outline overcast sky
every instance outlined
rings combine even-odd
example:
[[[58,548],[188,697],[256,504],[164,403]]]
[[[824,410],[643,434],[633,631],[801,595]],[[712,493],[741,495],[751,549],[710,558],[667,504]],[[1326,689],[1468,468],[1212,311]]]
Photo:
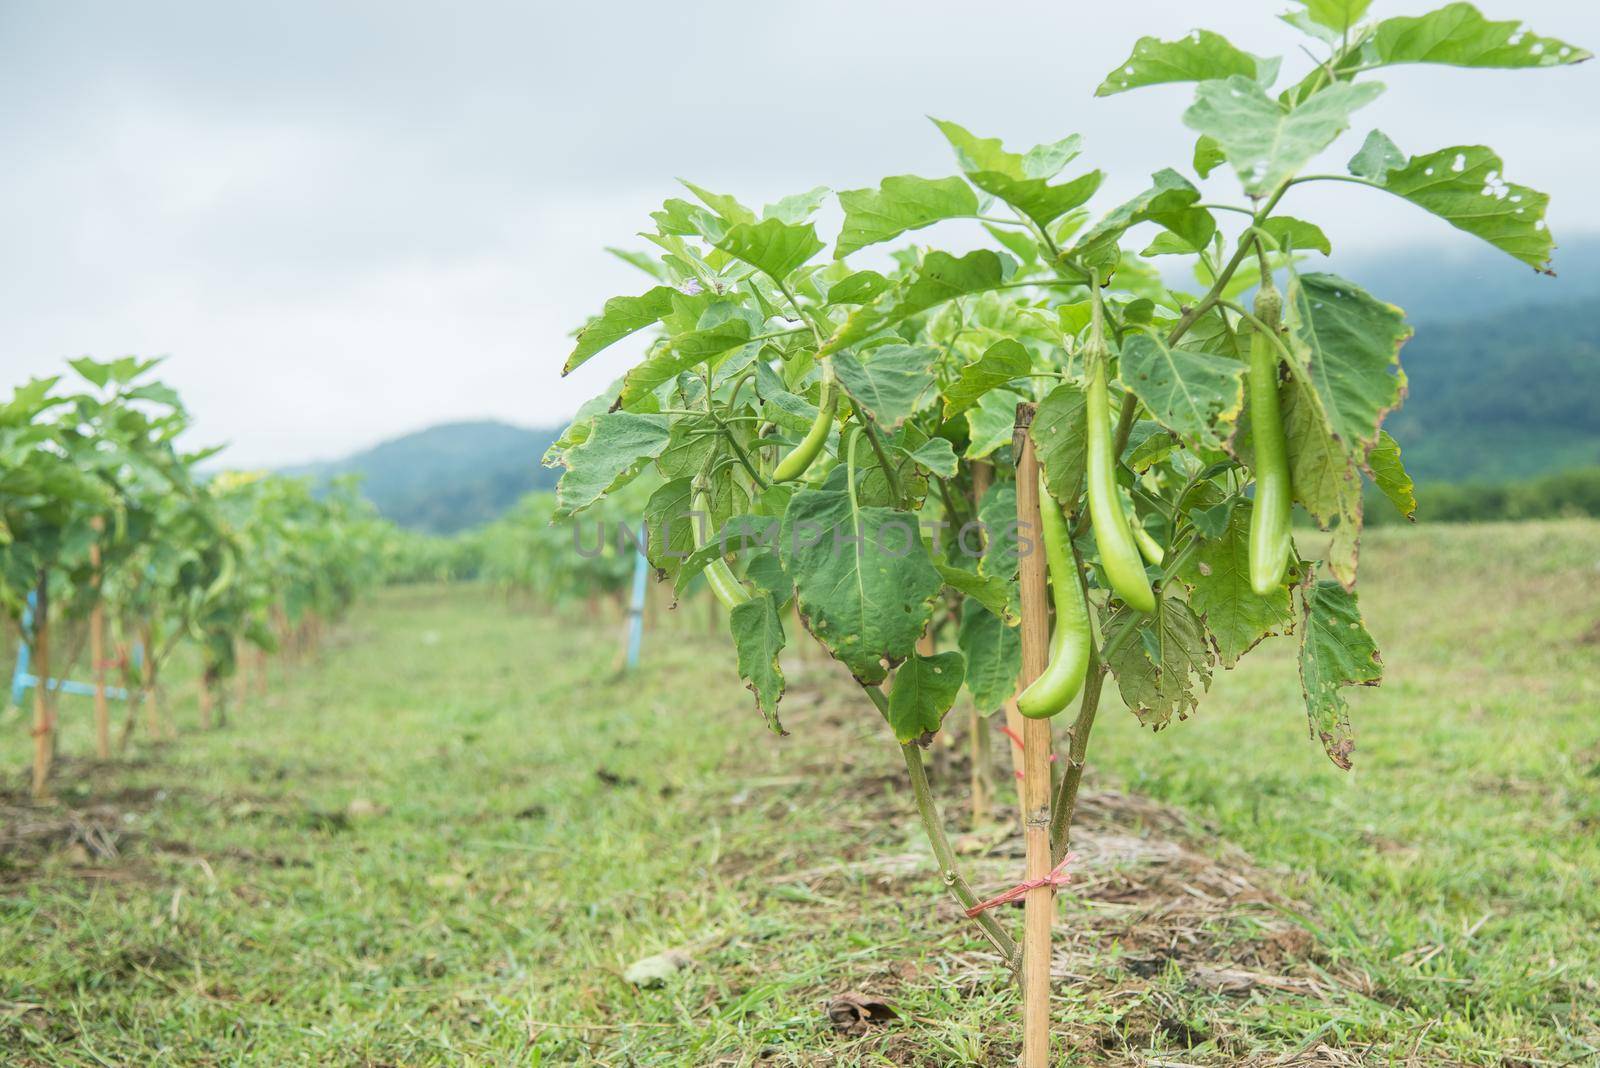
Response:
[[[1095,100],[1092,89],[1143,32],[1171,38],[1197,25],[1227,33],[1238,45],[1300,65],[1300,36],[1268,16],[1289,6],[1269,0],[1121,0],[1117,3],[804,2],[354,3],[0,0],[0,131],[6,151],[0,174],[0,385],[55,371],[69,355],[169,354],[164,374],[190,401],[202,441],[230,440],[232,463],[272,464],[328,457],[434,422],[491,416],[527,425],[560,423],[632,359],[627,345],[560,380],[569,332],[612,294],[643,291],[645,277],[603,253],[602,245],[644,246],[634,235],[682,176],[756,204],[817,185],[854,188],[894,173],[953,174],[948,148],[924,115],[947,117],[1020,148],[1078,131],[1086,138],[1085,163],[1108,171],[1101,206],[1141,189],[1154,168],[1186,164],[1192,137],[1178,119],[1193,90],[1175,85]],[[1330,156],[1342,162],[1375,124],[1409,151],[1486,142],[1506,157],[1508,178],[1552,193],[1551,228],[1560,236],[1600,230],[1597,64],[1551,71],[1481,72],[1411,67],[1382,74],[1389,89]],[[1356,187],[1296,192],[1295,214],[1370,208],[1364,222],[1325,227],[1340,250],[1370,252],[1392,242],[1470,242],[1440,222]],[[1600,5],[1590,0],[1480,0],[1486,12],[1592,48],[1600,42]],[[1376,0],[1377,15],[1418,13],[1432,4]],[[1233,175],[1220,168],[1207,194],[1237,197]]]

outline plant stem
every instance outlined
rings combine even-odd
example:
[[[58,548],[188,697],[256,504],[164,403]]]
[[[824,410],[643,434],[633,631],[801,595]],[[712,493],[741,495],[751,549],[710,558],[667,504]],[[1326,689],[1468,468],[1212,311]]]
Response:
[[[904,507],[903,491],[898,472],[891,463],[877,427],[862,411],[853,398],[850,398],[851,407],[860,426],[866,434],[886,479],[893,499],[898,507]]]
[[[901,743],[901,749],[909,776],[920,819],[939,866],[941,878],[964,910],[978,904],[978,899],[957,867],[955,856],[943,828],[943,821],[930,787],[922,763],[921,750],[913,744]],[[1015,972],[1021,963],[1017,945],[989,912],[978,913],[975,921],[1011,971]],[[887,720],[888,701],[880,686],[862,685],[863,690]]]

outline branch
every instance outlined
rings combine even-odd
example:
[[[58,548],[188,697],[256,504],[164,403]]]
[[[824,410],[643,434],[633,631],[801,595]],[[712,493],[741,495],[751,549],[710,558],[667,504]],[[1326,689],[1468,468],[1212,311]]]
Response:
[[[964,910],[978,905],[978,899],[958,869],[954,853],[945,834],[942,819],[928,782],[922,763],[921,751],[913,744],[901,744],[902,753],[909,775],[920,819],[939,866],[941,878]],[[982,912],[973,918],[1009,969],[1015,974],[1020,965],[1020,949],[1011,937],[988,912]],[[861,685],[863,689],[887,720],[888,701],[880,686]]]

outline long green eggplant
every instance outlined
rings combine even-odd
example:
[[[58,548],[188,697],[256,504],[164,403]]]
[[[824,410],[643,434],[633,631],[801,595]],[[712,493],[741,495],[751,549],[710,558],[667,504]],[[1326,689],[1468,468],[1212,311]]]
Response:
[[[1090,518],[1102,566],[1112,589],[1123,601],[1140,612],[1149,613],[1155,610],[1155,599],[1115,481],[1116,458],[1112,454],[1109,402],[1106,379],[1106,352],[1103,344],[1090,346],[1087,356],[1086,407],[1086,479]]]
[[[1274,339],[1258,328],[1253,331],[1250,345],[1249,400],[1255,484],[1248,545],[1251,586],[1256,594],[1264,596],[1276,589],[1282,582],[1292,551],[1290,528],[1292,493],[1286,442],[1279,402],[1279,354]],[[1275,330],[1282,303],[1275,289],[1266,286],[1257,293],[1255,304],[1256,318],[1269,328]]]
[[[788,454],[781,458],[773,472],[772,478],[774,482],[786,482],[800,478],[821,452],[832,428],[837,406],[837,387],[830,371],[825,365],[818,415],[805,436]]]
[[[1041,538],[1045,550],[1055,609],[1055,625],[1051,638],[1049,659],[1045,670],[1019,695],[1017,703],[1020,713],[1031,718],[1046,718],[1061,712],[1083,687],[1089,662],[1092,637],[1081,577],[1072,553],[1070,528],[1054,498],[1050,495],[1041,474],[1040,485]]]
[[[713,594],[726,608],[731,609],[751,599],[748,590],[733,572],[726,560],[719,556],[705,566],[703,574]],[[693,498],[694,509],[702,514],[709,527],[709,504],[704,493],[696,492]],[[704,546],[705,539],[702,533],[703,527],[690,516],[691,524],[696,550]]]

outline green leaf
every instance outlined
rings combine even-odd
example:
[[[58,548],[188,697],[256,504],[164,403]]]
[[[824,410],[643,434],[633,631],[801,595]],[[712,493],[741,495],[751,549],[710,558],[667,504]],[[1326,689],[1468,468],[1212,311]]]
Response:
[[[1282,410],[1294,500],[1305,508],[1320,529],[1334,532],[1328,552],[1328,564],[1336,576],[1349,587],[1355,583],[1359,534],[1362,523],[1362,500],[1360,471],[1349,452],[1333,433],[1314,389],[1295,375],[1282,390]]]
[[[659,280],[666,280],[666,273],[660,261],[656,258],[645,252],[617,248],[605,245],[604,250],[621,260]]]
[[[981,575],[998,577],[1009,581],[1016,579],[1018,571],[1019,537],[1015,485],[1013,481],[995,482],[979,503],[978,517],[986,537],[985,551],[979,561],[979,571]]]
[[[1478,237],[1542,273],[1551,274],[1549,263],[1554,241],[1544,219],[1549,197],[1532,189],[1504,181],[1502,159],[1492,150],[1483,146],[1457,146],[1410,159],[1403,168],[1392,170],[1376,185],[1419,206],[1461,229]]]
[[[751,264],[779,283],[826,246],[817,236],[813,224],[790,224],[775,218],[769,218],[759,223],[742,223],[731,228],[716,247],[742,261]]]
[[[596,416],[584,441],[563,454],[561,462],[567,469],[557,484],[558,511],[562,514],[575,513],[591,505],[641,462],[661,455],[669,440],[668,418],[660,415],[642,415],[625,412],[613,412]]]
[[[1144,332],[1127,336],[1121,353],[1119,376],[1124,385],[1138,397],[1162,425],[1206,449],[1221,449],[1233,432],[1233,426],[1243,406],[1245,364],[1197,350],[1168,347],[1163,341]]]
[[[562,374],[566,375],[608,346],[637,331],[658,322],[672,310],[672,299],[676,291],[666,286],[659,286],[638,297],[616,297],[607,301],[600,316],[592,320],[578,332],[576,345],[562,369]]]
[[[1281,249],[1292,249],[1296,251],[1317,251],[1327,255],[1331,253],[1331,245],[1325,233],[1316,225],[1290,216],[1274,216],[1267,219],[1262,227],[1278,244]]]
[[[770,205],[765,206],[762,213],[763,219],[775,219],[781,222],[795,225],[807,222],[822,206],[831,190],[825,186],[818,186],[804,193],[789,195]]]
[[[958,297],[994,289],[1010,279],[1015,269],[1015,262],[988,249],[979,249],[958,258],[940,251],[929,252],[908,283],[885,293],[872,303],[854,311],[820,350],[819,355],[826,355],[851,346],[896,323]]]
[[[1085,398],[1082,389],[1073,382],[1061,382],[1037,406],[1030,432],[1049,492],[1067,507],[1073,507],[1084,476],[1087,443],[1086,434]]]
[[[1373,0],[1295,0],[1304,6],[1306,16],[1315,23],[1341,34],[1357,24],[1365,14]]]
[[[1367,462],[1375,484],[1405,518],[1414,521],[1417,508],[1413,481],[1403,466],[1399,443],[1386,431],[1380,430],[1377,443],[1368,455]]]
[[[1010,390],[996,389],[981,395],[976,405],[966,410],[964,415],[969,427],[969,443],[963,455],[970,460],[981,459],[1012,443],[1016,418],[1016,404],[1024,398]]]
[[[721,238],[728,228],[728,221],[713,212],[680,198],[670,198],[663,203],[662,209],[651,213],[651,218],[656,223],[658,235],[666,238],[697,237],[713,242]]]
[[[827,306],[867,304],[892,286],[893,282],[877,271],[864,270],[850,274],[831,287],[827,293]]]
[[[975,216],[978,212],[977,196],[966,182],[957,177],[933,180],[907,175],[885,178],[877,190],[865,189],[840,191],[839,198],[845,217],[835,251],[836,260],[873,244],[890,240],[907,231],[921,228],[943,219]]]
[[[914,654],[896,669],[889,697],[888,719],[898,741],[905,743],[926,739],[937,731],[960,690],[964,673],[964,661],[961,652],[948,652],[929,656]]]
[[[1291,593],[1287,584],[1276,589],[1266,598],[1253,593],[1249,572],[1249,529],[1251,506],[1248,500],[1235,499],[1227,525],[1218,538],[1205,538],[1179,577],[1191,587],[1190,606],[1203,618],[1223,667],[1230,668],[1265,636],[1284,632],[1292,621]]]
[[[90,357],[81,357],[68,360],[69,365],[85,379],[98,389],[103,389],[110,380],[112,373],[112,366],[108,363],[98,361]]]
[[[1201,135],[1197,140],[1193,151],[1192,164],[1197,174],[1202,178],[1208,178],[1214,169],[1226,161],[1227,157],[1218,142],[1209,136]]]
[[[937,350],[922,346],[884,345],[865,350],[860,358],[849,353],[839,353],[832,358],[835,372],[841,386],[863,411],[876,422],[889,429],[897,427],[925,404],[934,394],[935,382],[932,367],[938,356]]]
[[[969,175],[970,180],[981,189],[997,197],[1031,219],[1041,228],[1048,227],[1052,222],[1088,201],[1098,189],[1103,179],[1102,171],[1094,170],[1070,181],[1052,185],[1041,179],[1017,179],[991,172],[980,172]]]
[[[919,447],[909,452],[910,457],[920,466],[939,477],[947,479],[955,477],[959,466],[959,461],[949,440],[942,437],[934,437]]]
[[[793,495],[784,516],[781,543],[784,567],[794,581],[800,613],[811,633],[863,683],[877,683],[886,676],[885,660],[898,661],[911,655],[928,622],[944,583],[920,540],[916,514],[880,507],[858,507],[849,490],[803,488]]]
[[[1019,592],[1014,582],[997,574],[982,575],[963,567],[936,561],[935,565],[947,585],[962,593],[967,603],[977,604],[1000,620],[1008,627],[1015,627],[1020,621]],[[977,546],[974,535],[969,534],[963,553],[976,550]]]
[[[1212,674],[1213,655],[1205,636],[1205,628],[1188,604],[1169,591],[1165,591],[1155,613],[1147,615],[1130,610],[1119,611],[1106,625],[1106,646],[1118,643],[1107,664],[1116,677],[1122,699],[1143,725],[1158,729],[1167,725],[1175,714],[1181,720],[1198,707],[1200,692],[1209,687]],[[1133,636],[1118,637],[1131,626],[1136,632]]]
[[[1164,169],[1152,175],[1152,186],[1137,196],[1120,205],[1081,235],[1064,257],[1069,260],[1097,260],[1106,248],[1111,247],[1131,227],[1147,221],[1161,222],[1174,219],[1198,202],[1200,195],[1195,187],[1174,170]]]
[[[1098,187],[1103,176],[1096,171],[1053,187],[1048,181],[1078,154],[1082,139],[1075,136],[1047,145],[1037,146],[1025,156],[1006,151],[999,139],[977,137],[956,123],[933,119],[955,150],[959,164],[970,181],[980,189],[997,197],[1033,220],[1041,228],[1087,201]]]
[[[1355,463],[1362,464],[1377,439],[1378,427],[1386,414],[1400,404],[1406,382],[1399,370],[1399,348],[1412,334],[1400,309],[1377,300],[1351,282],[1331,274],[1291,275],[1286,302],[1291,368],[1315,389],[1329,427]]]
[[[1197,88],[1197,101],[1183,114],[1186,125],[1217,141],[1250,195],[1267,195],[1298,173],[1349,126],[1351,114],[1381,93],[1383,86],[1377,82],[1341,83],[1327,86],[1293,111],[1271,97],[1252,79],[1235,75],[1223,81],[1202,82]]]
[[[730,613],[730,627],[733,637],[739,674],[756,698],[758,708],[771,730],[780,735],[787,734],[778,718],[778,705],[785,687],[785,679],[779,663],[779,655],[785,644],[785,633],[776,602],[770,595],[762,594],[735,606]]]
[[[963,603],[957,640],[965,660],[965,683],[979,711],[986,712],[1002,706],[1014,693],[1022,665],[1020,631],[1006,623],[980,603],[969,599]]]
[[[1390,172],[1405,165],[1405,156],[1388,136],[1375,128],[1368,135],[1359,151],[1349,161],[1347,166],[1350,173],[1381,185]]]
[[[647,532],[646,556],[660,578],[671,578],[676,574],[682,562],[695,549],[693,521],[689,514],[692,509],[692,479],[685,477],[668,480],[653,492],[646,504],[643,516]]]
[[[1371,48],[1378,64],[1428,63],[1480,68],[1513,68],[1544,67],[1578,63],[1593,58],[1591,53],[1556,39],[1538,36],[1528,31],[1519,20],[1489,21],[1471,3],[1457,2],[1418,17],[1394,17],[1381,21],[1373,34]]]
[[[965,174],[991,173],[1015,179],[1034,179],[1047,180],[1054,177],[1081,152],[1082,138],[1075,134],[1054,142],[1038,145],[1022,155],[1005,150],[999,138],[979,138],[955,122],[931,118],[953,147],[959,165]]]
[[[730,224],[751,223],[755,221],[754,213],[731,196],[712,192],[680,177],[679,182],[693,193],[705,204]]]
[[[1312,736],[1320,739],[1330,759],[1342,769],[1349,769],[1354,745],[1343,687],[1349,685],[1379,685],[1382,675],[1382,660],[1361,616],[1356,596],[1336,582],[1320,581],[1305,589],[1300,651],[1300,672]]]
[[[944,389],[943,418],[947,420],[971,407],[988,391],[1028,374],[1032,368],[1032,360],[1026,348],[1013,338],[1005,338],[993,344],[975,361],[962,367],[956,380]]]
[[[619,398],[620,407],[629,411],[639,411],[641,403],[648,403],[658,386],[676,379],[678,375],[712,358],[748,343],[751,333],[749,324],[741,319],[730,319],[714,326],[673,337],[625,374]]]
[[[1238,48],[1222,36],[1209,30],[1195,30],[1185,36],[1169,43],[1147,35],[1137,41],[1129,58],[1107,75],[1096,91],[1095,96],[1106,96],[1150,85],[1181,82],[1200,82],[1225,78],[1236,75],[1254,79],[1259,71],[1258,59]]]

